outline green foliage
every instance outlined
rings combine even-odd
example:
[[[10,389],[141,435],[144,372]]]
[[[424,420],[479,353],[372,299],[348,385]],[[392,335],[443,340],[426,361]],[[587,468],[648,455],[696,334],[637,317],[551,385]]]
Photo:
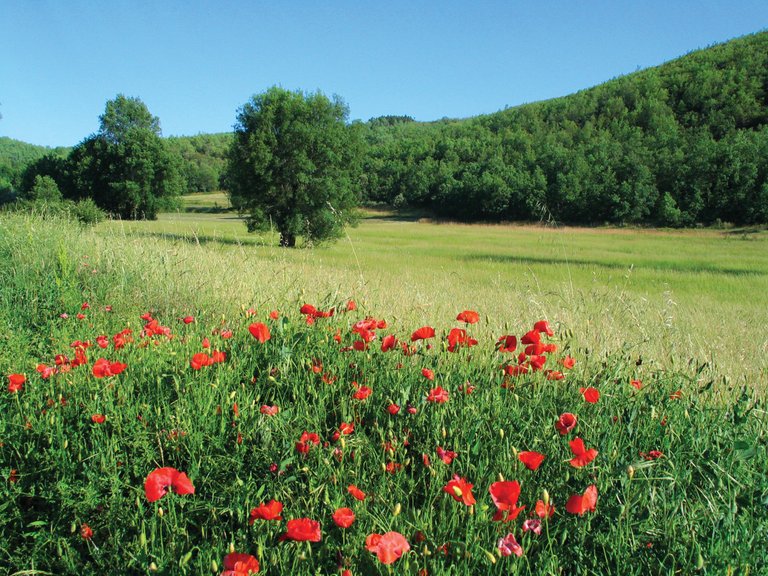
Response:
[[[25,196],[28,199],[32,201],[39,201],[51,203],[61,202],[62,198],[62,194],[55,180],[49,176],[36,175],[33,186]]]
[[[367,200],[430,209],[438,215],[461,220],[538,220],[542,210],[560,222],[682,225],[711,224],[719,219],[739,224],[766,223],[765,189],[768,182],[767,132],[768,128],[768,31],[688,55],[662,66],[632,74],[566,97],[527,105],[464,121],[449,121],[424,124],[397,121],[387,117],[371,120],[366,126],[369,149],[365,162]]]
[[[145,105],[137,98],[128,98],[120,95],[107,103],[104,114],[100,117],[101,125],[99,132],[87,138],[74,148],[68,159],[69,189],[65,195],[75,199],[90,198],[101,208],[123,219],[154,219],[160,209],[172,206],[183,190],[183,182],[178,169],[178,158],[170,153],[160,135],[159,120],[151,115]]]
[[[340,98],[329,99],[320,93],[306,94],[275,87],[254,97],[239,110],[235,130],[235,139],[231,149],[227,182],[232,206],[246,215],[249,231],[274,225],[281,234],[281,245],[292,246],[300,234],[308,241],[321,241],[339,236],[345,223],[350,222],[359,197],[360,142],[360,126],[346,124],[348,109]]]
[[[190,193],[215,191],[223,188],[223,179],[226,168],[229,150],[232,142],[232,134],[201,134],[189,137],[172,137],[167,139],[166,143],[170,151],[180,157],[180,170],[186,182],[186,191]]]

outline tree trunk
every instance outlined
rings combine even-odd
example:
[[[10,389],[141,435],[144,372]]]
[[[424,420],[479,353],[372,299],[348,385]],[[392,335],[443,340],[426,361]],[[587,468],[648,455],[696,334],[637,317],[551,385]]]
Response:
[[[295,247],[296,243],[296,236],[291,233],[280,231],[280,247]]]

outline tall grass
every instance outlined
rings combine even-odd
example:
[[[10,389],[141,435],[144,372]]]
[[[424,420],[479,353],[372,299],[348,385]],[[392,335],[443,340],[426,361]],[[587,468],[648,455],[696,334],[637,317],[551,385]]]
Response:
[[[743,374],[720,378],[711,357],[696,358],[698,341],[682,318],[674,273],[658,295],[644,294],[639,265],[616,275],[575,261],[600,259],[591,233],[499,228],[433,227],[401,222],[368,222],[336,246],[294,251],[238,242],[237,232],[217,231],[229,241],[207,241],[176,226],[173,237],[117,222],[89,231],[64,223],[11,216],[0,227],[1,374],[26,373],[22,391],[0,393],[0,564],[11,573],[219,573],[228,550],[249,553],[271,574],[389,573],[364,547],[367,535],[395,530],[406,537],[412,549],[393,565],[395,572],[441,574],[577,574],[760,573],[767,570],[768,488],[765,412]],[[493,342],[505,333],[521,336],[544,317],[556,331],[545,368],[566,371],[565,380],[548,380],[543,370],[507,379],[499,368],[515,356],[496,353]],[[123,348],[87,348],[88,363],[43,379],[34,368],[41,362],[52,365],[56,354],[74,355],[71,343],[115,334],[130,327],[134,341]],[[186,472],[196,487],[193,495],[169,494],[149,503],[143,487],[149,473],[164,465]],[[488,489],[500,477],[520,481],[524,513],[515,522],[497,523]],[[463,309],[479,310],[481,323],[465,327],[480,343],[451,354],[444,338]],[[324,536],[319,544],[278,541],[289,518],[320,520]],[[365,352],[340,350],[357,339],[351,326],[369,315],[388,322]],[[755,323],[724,317],[723,345],[755,346]],[[538,537],[520,527],[546,490],[557,510]],[[565,512],[566,501],[592,484],[599,493],[596,511],[578,516]],[[474,484],[475,507],[466,507],[443,489],[455,474]],[[574,469],[568,441],[578,436],[600,452],[590,465]],[[274,498],[284,503],[283,521],[248,521],[251,509]],[[91,368],[99,356],[128,365],[121,375],[96,379]],[[495,542],[511,531],[526,551],[522,557],[500,557]],[[224,350],[227,360],[196,370],[189,365],[194,353]],[[331,513],[341,506],[353,508],[358,520],[346,531],[332,525]],[[390,333],[417,349],[413,354],[380,351],[383,336]],[[306,301],[338,313],[308,324],[298,310]],[[577,429],[563,437],[553,425],[564,411],[578,415]],[[523,450],[547,455],[538,471],[527,470],[517,456]],[[141,336],[150,312],[173,336]],[[303,456],[295,447],[304,431],[317,433],[322,441]],[[428,324],[436,328],[436,339],[410,344],[411,331]],[[530,260],[568,247],[567,262],[555,266]],[[268,325],[272,338],[261,344],[248,331],[254,321]],[[450,392],[446,404],[428,402],[429,391],[439,385]],[[508,260],[470,260],[479,242],[490,253]],[[588,404],[578,389],[593,386],[601,392],[599,403]],[[765,362],[755,355],[744,371],[760,378]],[[334,442],[333,433],[351,421],[356,431]],[[458,453],[451,465],[440,460],[436,446]],[[704,285],[701,300],[731,297]],[[366,401],[353,398],[357,384],[374,390]],[[346,491],[352,483],[369,495],[360,503]],[[759,321],[763,312],[742,302],[747,317]],[[259,412],[264,403],[281,407],[271,418]],[[567,354],[577,360],[570,372],[559,363]],[[350,297],[359,310],[341,313]],[[512,247],[530,259],[515,263]],[[386,410],[391,402],[402,409],[394,416]],[[424,368],[434,371],[434,382],[421,375]],[[703,279],[713,272],[685,272]],[[83,539],[83,523],[94,531]]]

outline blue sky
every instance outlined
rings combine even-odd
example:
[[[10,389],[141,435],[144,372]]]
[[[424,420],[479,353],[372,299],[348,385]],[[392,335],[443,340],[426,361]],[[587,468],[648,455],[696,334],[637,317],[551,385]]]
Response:
[[[106,102],[120,93],[141,98],[161,122],[164,136],[231,131],[238,108],[253,95],[273,86],[340,95],[350,107],[350,118],[364,120],[385,114],[409,115],[419,120],[473,116],[524,103],[565,95],[641,68],[657,65],[696,49],[768,28],[768,0],[630,0],[428,1],[410,0],[290,1],[0,0],[0,134],[42,146],[74,145],[98,129],[98,119]]]

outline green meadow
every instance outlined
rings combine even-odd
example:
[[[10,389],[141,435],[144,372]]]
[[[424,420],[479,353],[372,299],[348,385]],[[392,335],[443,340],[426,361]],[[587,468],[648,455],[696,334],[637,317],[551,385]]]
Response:
[[[150,222],[107,221],[92,228],[34,214],[0,215],[0,372],[4,378],[0,404],[0,568],[10,574],[244,574],[289,574],[536,575],[761,574],[768,570],[768,459],[765,415],[768,235],[762,230],[679,231],[437,223],[371,211],[337,243],[294,249],[277,248],[277,233],[250,235],[218,197],[188,197],[188,209]]]

